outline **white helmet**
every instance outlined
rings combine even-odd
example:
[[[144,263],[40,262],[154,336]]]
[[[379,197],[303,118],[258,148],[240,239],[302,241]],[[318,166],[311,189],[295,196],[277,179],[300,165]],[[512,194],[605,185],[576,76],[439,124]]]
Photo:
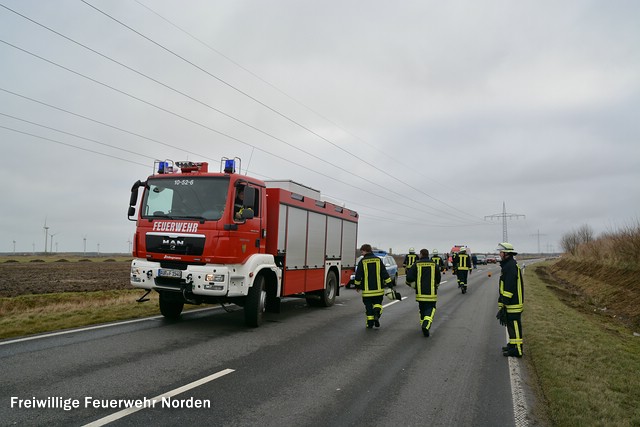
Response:
[[[466,253],[466,249],[467,251],[466,247],[463,246],[459,248],[459,252],[464,253]]]
[[[409,249],[409,253],[415,253],[415,249],[412,247],[410,248]]]
[[[433,255],[438,255],[438,251],[437,249],[433,249],[432,252]]]

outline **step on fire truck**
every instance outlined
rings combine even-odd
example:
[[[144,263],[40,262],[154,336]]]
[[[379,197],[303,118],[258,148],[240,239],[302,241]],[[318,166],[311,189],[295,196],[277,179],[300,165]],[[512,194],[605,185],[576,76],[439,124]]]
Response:
[[[233,303],[243,307],[246,325],[256,327],[262,323],[264,312],[279,312],[282,297],[303,296],[310,306],[333,306],[342,284],[346,284],[355,268],[358,216],[356,212],[321,199],[320,192],[292,181],[262,181],[236,172],[240,158],[222,158],[219,173],[209,172],[207,162],[191,162],[155,161],[153,174],[144,182],[138,181],[132,186],[128,219],[136,222],[130,278],[131,285],[147,291],[138,301],[142,302],[151,291],[158,291],[161,314],[168,318],[179,318],[185,304]],[[136,214],[141,187],[143,191]]]

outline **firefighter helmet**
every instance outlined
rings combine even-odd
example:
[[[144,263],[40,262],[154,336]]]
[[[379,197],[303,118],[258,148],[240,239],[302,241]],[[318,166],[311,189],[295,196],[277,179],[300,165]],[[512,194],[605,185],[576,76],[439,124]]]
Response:
[[[507,242],[501,242],[503,243],[499,243],[497,248],[495,249],[500,252],[510,253],[516,255],[517,253],[514,249],[513,245]]]
[[[433,255],[438,255],[438,251],[437,249],[433,249],[432,252]]]
[[[459,252],[464,253],[466,253],[466,249],[467,251],[466,247],[463,246],[459,248]]]
[[[415,249],[412,247],[410,248],[409,249],[409,253],[413,253],[411,254],[415,253]]]

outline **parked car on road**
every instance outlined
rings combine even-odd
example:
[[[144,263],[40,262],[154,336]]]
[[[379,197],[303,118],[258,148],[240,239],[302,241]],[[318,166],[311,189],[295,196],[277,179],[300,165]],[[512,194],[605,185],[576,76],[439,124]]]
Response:
[[[393,286],[397,285],[398,271],[398,266],[393,256],[383,251],[374,250],[373,253],[381,259],[388,273],[392,280]],[[350,279],[345,288],[351,288],[354,284],[355,274],[350,276]],[[360,255],[356,261],[356,267],[362,258]]]
[[[487,258],[487,263],[492,263],[494,264],[498,262],[500,258],[494,255],[488,255]]]
[[[487,263],[487,256],[483,254],[476,254],[477,262],[478,265],[486,265]]]

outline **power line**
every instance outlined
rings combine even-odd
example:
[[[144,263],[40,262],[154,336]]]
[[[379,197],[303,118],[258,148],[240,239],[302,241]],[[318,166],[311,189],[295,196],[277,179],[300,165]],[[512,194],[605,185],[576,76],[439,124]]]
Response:
[[[138,0],[133,0],[137,3],[170,25],[207,48],[268,86],[295,103],[324,120],[330,124],[356,140],[364,144],[369,148],[372,148],[378,152],[383,154],[391,159],[397,164],[401,164],[405,166],[409,169],[415,169],[415,167],[407,164],[400,159],[396,159],[387,152],[384,152],[334,121],[286,92],[267,80],[220,51],[183,28],[161,14],[149,6],[142,3]],[[432,181],[450,188],[448,183],[440,183],[431,177]]]
[[[287,162],[303,167],[303,166],[295,162],[289,160],[281,156],[255,146],[237,138],[206,125],[191,119],[180,114],[150,102],[100,81],[41,56],[4,40],[0,39],[0,42],[57,67],[102,86],[107,88],[145,104],[182,119],[188,122],[199,126],[245,145],[249,146]],[[332,176],[315,171],[308,168],[306,169],[336,181],[376,196],[381,197],[380,195],[364,189],[356,187],[349,183],[339,180]],[[424,204],[428,208],[448,214],[448,213]],[[383,186],[379,186],[394,194],[394,191]],[[422,203],[412,199],[408,199],[421,205]],[[352,174],[362,179],[365,179],[357,175]],[[12,93],[11,91],[6,90],[4,91]]]
[[[467,213],[432,196],[404,181],[387,171],[385,171],[352,153],[337,144],[270,106],[212,73],[147,36],[95,6],[89,3],[85,0],[80,0],[84,3],[115,22],[126,28],[148,41],[194,67],[237,92],[266,108],[281,117],[310,133],[351,156],[355,159],[367,165],[425,196],[469,217],[476,218],[474,215]],[[448,212],[426,205],[431,209],[450,215]]]
[[[286,144],[310,156],[333,166],[332,163],[292,145],[283,140],[263,131],[260,129],[234,117],[191,96],[159,81],[89,47],[23,15],[3,5],[0,5],[6,9],[37,25],[50,31],[65,39],[86,49],[133,72],[182,95],[215,111]],[[119,93],[178,117],[203,127],[241,143],[256,148],[256,147],[250,144],[202,124],[194,121],[184,116],[144,100],[138,97],[68,68],[5,41],[2,41],[6,44],[44,61],[96,83],[104,86]],[[85,3],[139,35],[200,69],[205,72],[206,71],[154,41],[86,2]],[[250,96],[250,98],[278,113],[304,129],[322,138],[328,142],[334,145],[334,143],[322,137],[306,127],[282,114],[256,99]],[[421,191],[419,192],[453,209],[471,217],[473,216],[441,201]],[[457,216],[431,206],[425,205],[418,201],[409,199],[414,202],[425,206],[430,209],[452,216]],[[417,189],[390,174],[386,174],[411,188]],[[283,157],[274,154],[258,148],[258,149],[266,153],[286,161]],[[394,195],[396,193],[392,190],[382,186],[380,186]],[[377,168],[375,165],[365,162],[372,167]],[[355,174],[351,174],[361,179],[365,179]],[[246,94],[231,85],[235,89],[241,93]],[[213,77],[217,77],[212,74],[206,72]],[[294,162],[291,163],[302,166]],[[349,154],[355,157],[351,152]]]
[[[156,158],[143,154],[139,153],[112,145],[93,139],[85,137],[48,126],[31,121],[11,115],[0,112],[0,115],[7,117],[33,125],[64,134],[71,136],[101,145],[118,150],[153,160]],[[23,132],[13,129],[6,128],[17,132],[23,133]]]

